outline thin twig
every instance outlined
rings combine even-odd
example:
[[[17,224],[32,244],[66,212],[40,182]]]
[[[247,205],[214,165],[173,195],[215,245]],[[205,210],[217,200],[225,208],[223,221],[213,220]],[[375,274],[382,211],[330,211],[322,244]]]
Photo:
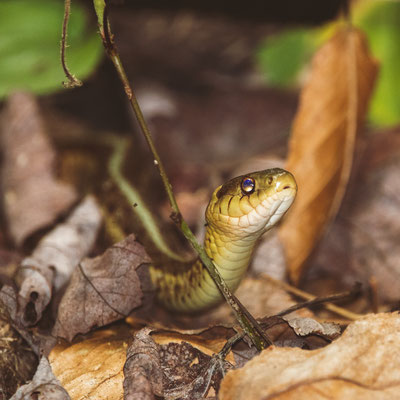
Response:
[[[82,86],[82,82],[73,75],[70,71],[67,65],[66,60],[67,35],[69,18],[70,16],[71,0],[64,0],[64,13],[62,29],[61,50],[61,64],[65,75],[68,80],[62,83],[65,88],[73,88]]]
[[[276,314],[276,315],[281,317],[303,308],[309,307],[317,305],[323,305],[330,302],[342,300],[349,298],[355,297],[360,293],[361,289],[361,284],[357,284],[349,291],[328,296],[322,297],[316,297],[315,299],[296,304],[293,306]]]
[[[273,284],[277,286],[282,288],[288,292],[306,300],[314,300],[318,297],[301,290],[286,283],[275,279],[267,275],[263,275],[263,278],[269,281]],[[355,320],[360,319],[363,315],[355,313],[330,303],[322,303],[323,306],[330,311],[335,313],[349,320]]]
[[[114,65],[139,124],[142,132],[154,158],[154,163],[158,170],[160,175],[172,209],[171,217],[183,234],[189,241],[203,263],[226,300],[230,305],[239,323],[257,349],[260,351],[264,348],[268,347],[270,341],[265,339],[266,338],[261,328],[254,319],[247,317],[250,315],[240,303],[236,301],[229,288],[223,280],[213,263],[206,253],[203,247],[199,245],[194,235],[187,224],[184,220],[181,214],[164,167],[156,149],[151,135],[133,90],[130,84],[123,66],[118,52],[114,44],[109,22],[107,15],[107,8],[104,0],[94,0],[94,7],[97,15],[100,32],[106,51]]]

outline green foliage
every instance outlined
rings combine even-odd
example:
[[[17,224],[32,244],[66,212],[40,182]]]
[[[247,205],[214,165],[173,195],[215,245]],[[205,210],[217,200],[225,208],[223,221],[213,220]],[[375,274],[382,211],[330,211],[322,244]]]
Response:
[[[379,1],[371,3],[359,16],[357,23],[367,35],[372,53],[380,62],[379,80],[370,107],[370,117],[371,121],[378,125],[385,126],[392,125],[400,122],[400,2]]]
[[[23,89],[39,94],[49,93],[62,88],[61,82],[65,80],[60,61],[60,46],[61,32],[64,8],[62,2],[51,0],[0,0],[0,99],[12,91]],[[92,72],[102,56],[102,46],[98,37],[94,30],[88,32],[84,10],[77,6],[73,6],[69,24],[68,35],[67,63],[73,74],[80,78],[85,78]]]
[[[355,2],[352,12],[354,25],[360,27],[367,36],[372,53],[380,63],[380,70],[374,94],[370,106],[369,118],[372,123],[379,126],[388,126],[400,123],[400,2],[394,1],[371,0]],[[269,85],[281,87],[293,87],[298,83],[300,75],[316,49],[327,37],[327,33],[333,33],[332,24],[325,27],[316,29],[300,29],[287,31],[267,39],[257,53],[256,58],[260,68],[265,75]]]
[[[298,75],[310,57],[314,49],[312,34],[312,30],[302,29],[295,29],[286,31],[277,35],[269,37],[263,42],[256,55],[258,63],[261,69],[266,75],[268,82],[271,86],[286,87],[292,86],[296,83]]]

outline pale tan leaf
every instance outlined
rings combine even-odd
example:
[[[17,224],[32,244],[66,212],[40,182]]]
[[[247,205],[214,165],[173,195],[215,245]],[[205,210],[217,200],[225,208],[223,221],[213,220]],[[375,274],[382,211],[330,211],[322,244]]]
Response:
[[[398,355],[400,351],[400,317],[398,313],[370,315],[351,324],[340,338],[326,347],[311,351],[294,348],[283,348],[271,347],[249,362],[241,369],[229,372],[222,382],[219,396],[220,400],[267,400],[310,400],[329,399],[333,400],[350,399],[355,400],[396,399],[400,390],[400,359]]]
[[[79,343],[68,346],[59,345],[54,348],[48,357],[54,374],[60,381],[69,394],[72,400],[84,399],[109,400],[119,400],[123,399],[123,367],[126,357],[129,335],[125,330],[119,331],[114,328],[97,332],[91,338]]]
[[[280,235],[283,241],[288,262],[290,278],[296,283],[301,277],[303,266],[325,229],[327,224],[335,215],[341,203],[351,170],[356,134],[364,117],[373,86],[377,70],[376,62],[370,56],[364,36],[359,30],[346,27],[325,43],[315,56],[313,60],[310,80],[303,89],[299,108],[293,127],[287,164],[286,168],[294,174],[299,187],[297,199],[280,229]]]

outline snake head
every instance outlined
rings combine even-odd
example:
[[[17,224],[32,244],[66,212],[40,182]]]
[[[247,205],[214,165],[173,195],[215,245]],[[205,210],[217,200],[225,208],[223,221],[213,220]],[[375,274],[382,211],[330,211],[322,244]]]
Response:
[[[258,236],[276,224],[286,212],[294,201],[297,191],[297,185],[291,173],[279,168],[274,168],[261,171],[254,172],[234,178],[217,188],[214,192],[206,211],[206,220],[211,226],[229,236]]]

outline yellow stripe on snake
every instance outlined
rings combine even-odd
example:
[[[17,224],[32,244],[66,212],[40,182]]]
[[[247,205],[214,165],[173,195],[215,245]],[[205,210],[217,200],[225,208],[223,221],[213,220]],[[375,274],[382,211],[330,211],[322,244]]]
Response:
[[[232,291],[236,290],[249,265],[255,245],[262,234],[272,228],[281,218],[293,203],[297,190],[297,186],[292,174],[282,169],[276,168],[255,172],[234,178],[217,188],[214,192],[206,210],[206,229],[204,247],[208,255],[213,261],[220,274]],[[162,304],[173,310],[187,312],[193,312],[208,308],[221,301],[222,295],[199,259],[182,271],[176,272],[166,271],[160,266],[150,266],[150,273],[153,284],[156,288],[158,297]]]

